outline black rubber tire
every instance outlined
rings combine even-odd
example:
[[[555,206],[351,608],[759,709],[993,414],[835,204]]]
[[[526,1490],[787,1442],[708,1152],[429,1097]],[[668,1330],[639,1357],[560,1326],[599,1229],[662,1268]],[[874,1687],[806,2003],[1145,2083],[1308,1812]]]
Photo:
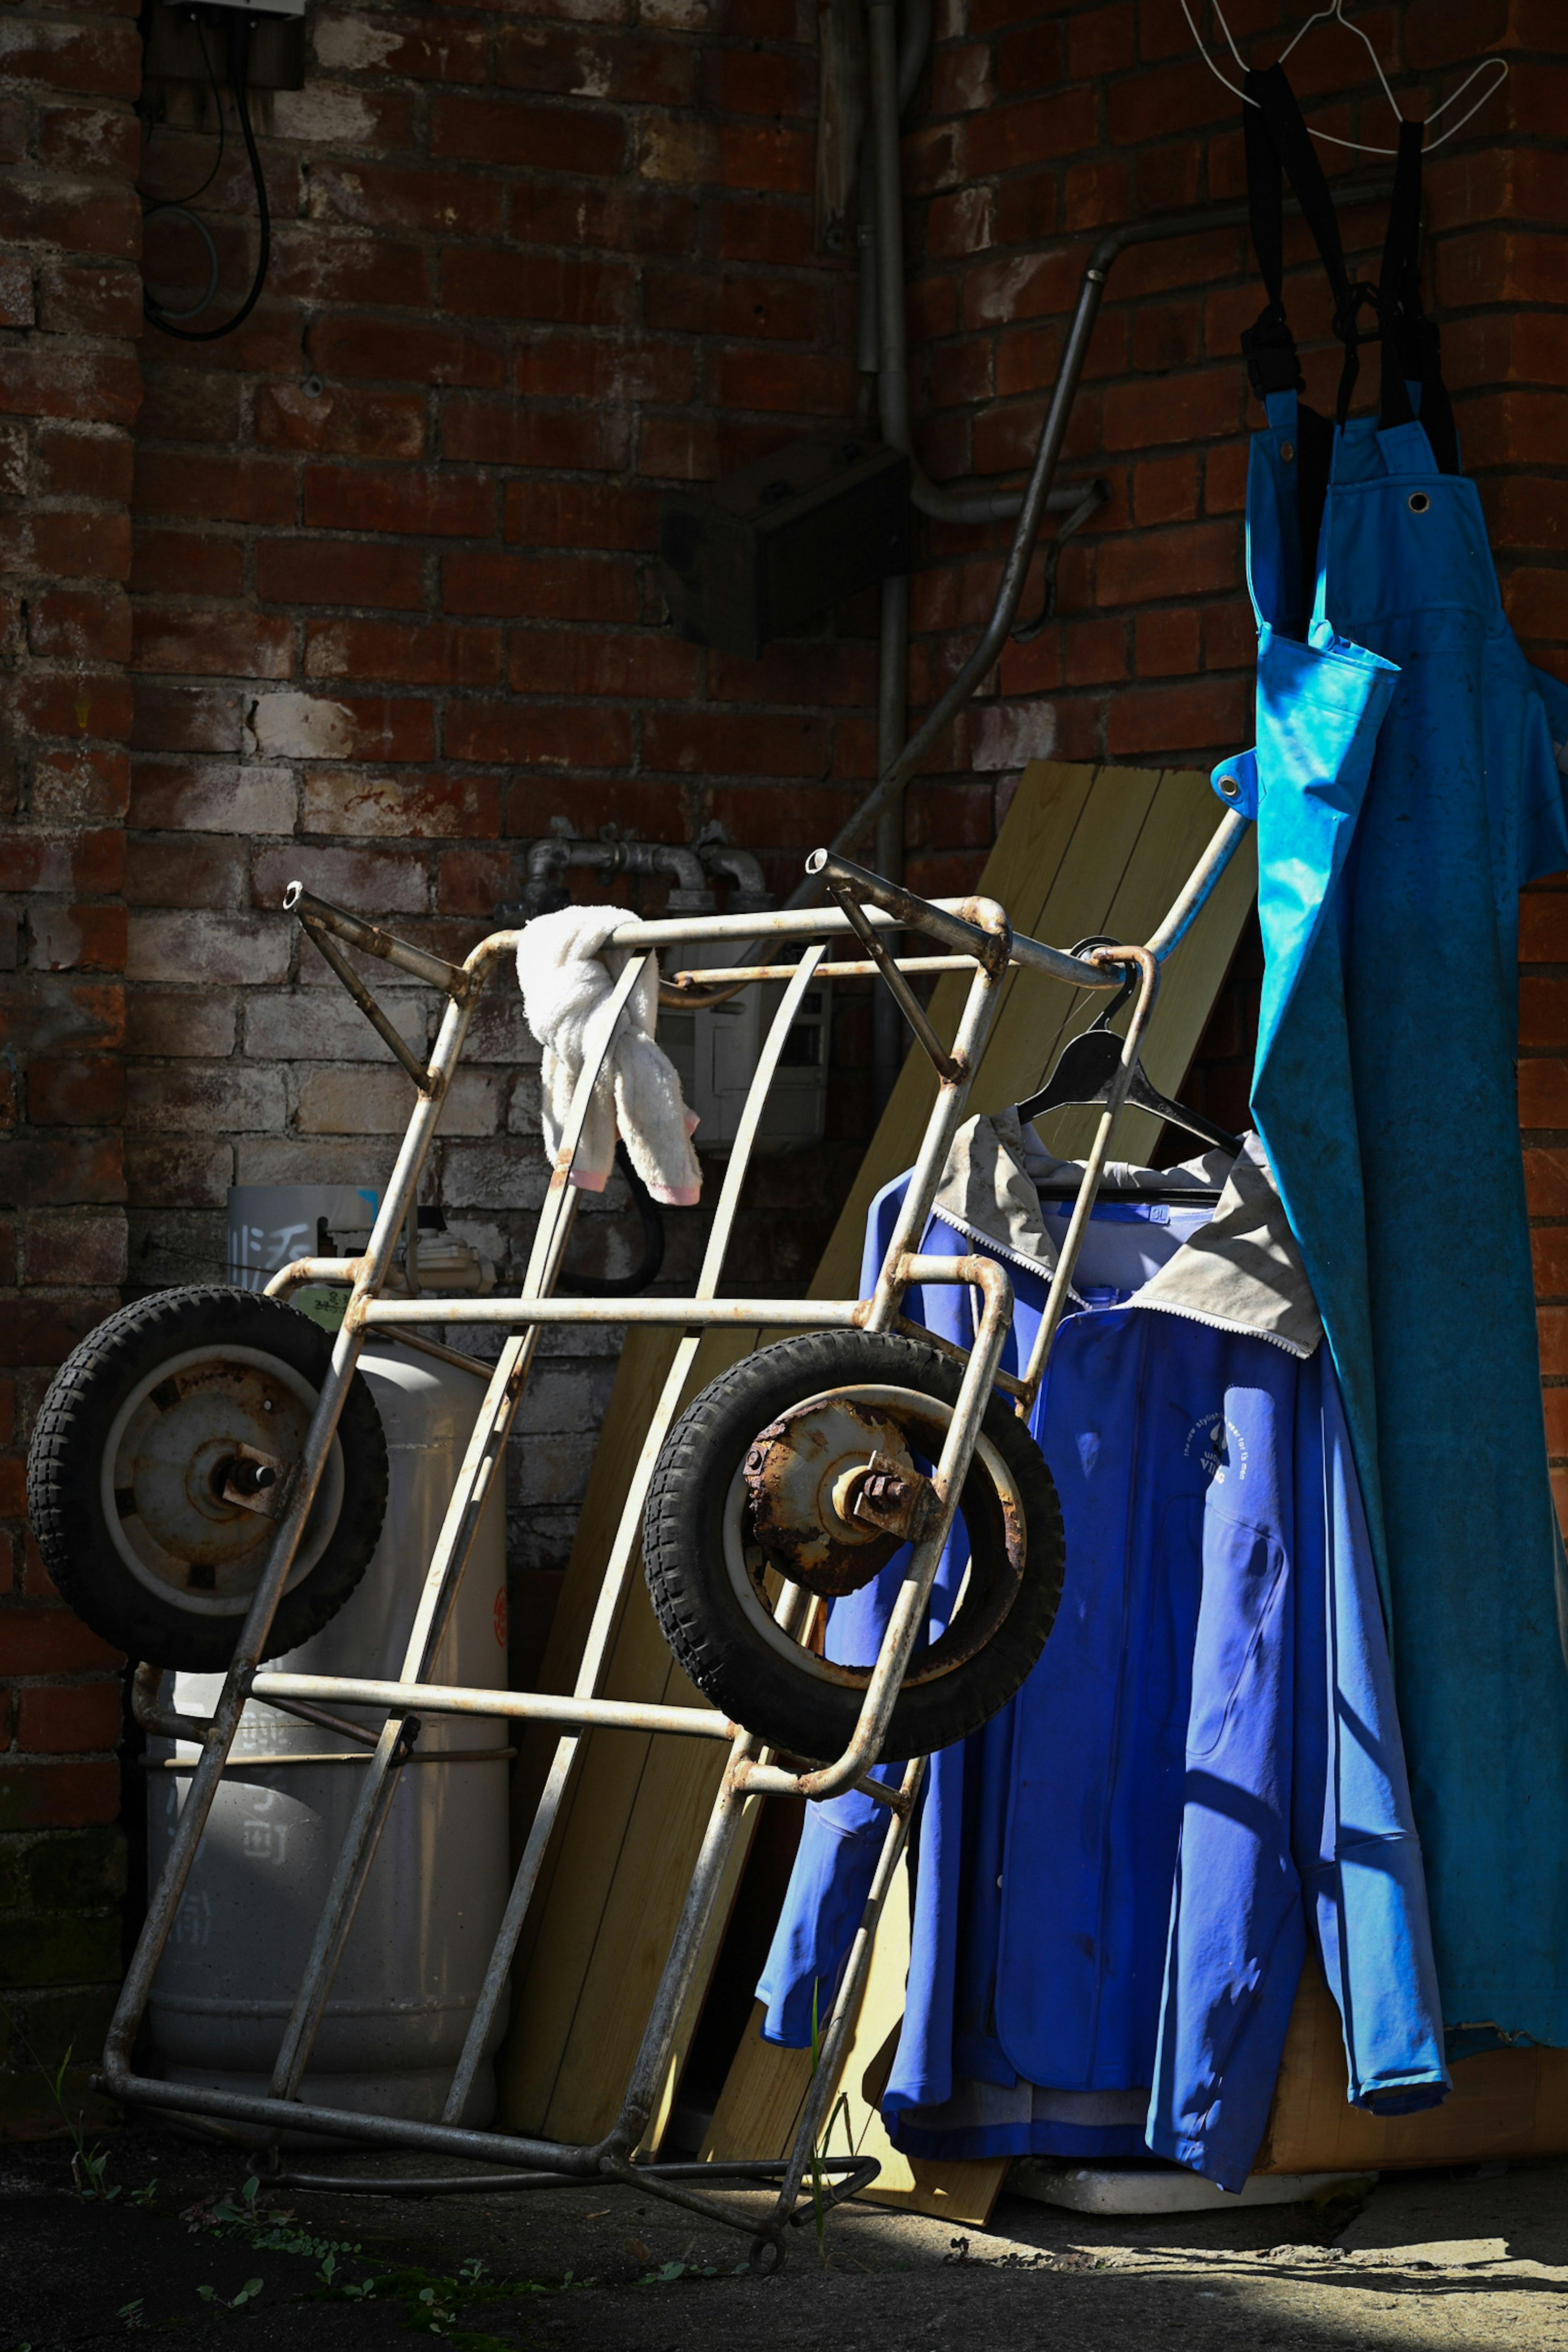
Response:
[[[95,1328],[67,1360],[45,1394],[28,1458],[28,1502],[32,1527],[47,1570],[63,1598],[95,1632],[135,1660],[188,1671],[222,1671],[231,1659],[247,1601],[223,1614],[205,1614],[149,1588],[123,1559],[108,1525],[102,1499],[102,1461],[118,1413],[157,1365],[205,1346],[220,1358],[226,1346],[253,1349],[287,1366],[318,1393],[331,1362],[332,1338],[310,1319],[285,1303],[238,1288],[207,1286],[165,1291],[126,1307]],[[337,1430],[344,1481],[336,1522],[320,1559],[282,1595],[263,1654],[271,1658],[297,1647],[335,1616],[360,1580],[375,1549],[386,1507],[388,1467],[384,1432],[368,1385],[356,1372]]]
[[[813,1395],[864,1385],[897,1386],[952,1408],[958,1397],[963,1367],[924,1345],[896,1335],[844,1330],[795,1336],[758,1351],[721,1376],[689,1405],[665,1441],[651,1479],[644,1522],[644,1567],[656,1615],[683,1672],[716,1706],[767,1744],[819,1762],[842,1753],[858,1716],[867,1675],[838,1668],[832,1682],[804,1650],[788,1656],[768,1641],[738,1594],[725,1555],[724,1516],[735,1479],[760,1431],[784,1411]],[[1049,1468],[1022,1421],[994,1393],[982,1424],[1013,1483],[1025,1538],[1022,1574],[997,1586],[999,1619],[981,1645],[961,1640],[970,1601],[938,1642],[916,1655],[895,1706],[882,1755],[903,1759],[952,1745],[976,1731],[1014,1696],[1044,1650],[1060,1597],[1066,1559],[1061,1516]],[[975,1562],[970,1591],[984,1624],[986,1564],[1002,1547],[994,1535],[1002,1517],[991,1476],[974,1463],[961,1502]]]

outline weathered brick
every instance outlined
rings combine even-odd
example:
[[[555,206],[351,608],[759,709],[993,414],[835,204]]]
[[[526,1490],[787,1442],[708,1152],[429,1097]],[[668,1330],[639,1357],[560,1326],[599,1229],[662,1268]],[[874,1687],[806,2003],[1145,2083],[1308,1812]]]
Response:
[[[427,902],[425,860],[421,856],[367,848],[328,848],[299,843],[258,852],[253,868],[253,891],[258,904],[280,906],[285,884],[297,877],[320,897],[377,914],[423,911]],[[278,928],[291,932],[292,920]]]
[[[126,918],[122,907],[47,901],[29,912],[33,969],[44,971],[73,970],[118,971],[123,968],[126,948]]]
[[[142,453],[137,461],[132,505],[138,514],[203,521],[231,520],[248,523],[286,524],[294,521],[297,494],[295,467],[279,460],[231,455],[218,456],[183,448],[177,455],[160,451]]]
[[[131,532],[127,516],[74,510],[38,509],[0,518],[0,562],[10,573],[37,572],[55,578],[125,579],[131,566]]]
[[[441,159],[515,165],[525,161],[531,171],[609,175],[622,170],[627,136],[624,117],[615,110],[582,105],[548,107],[509,99],[445,94],[436,100],[431,121],[431,152]]]
[[[349,1067],[311,1069],[303,1073],[300,1080],[297,1121],[300,1134],[401,1135],[407,1126],[413,1095],[407,1077],[398,1067],[369,1068],[357,1064]],[[442,1104],[442,1128],[449,1135],[485,1136],[496,1132],[500,1080],[487,1071],[462,1069],[458,1073]]]
[[[584,470],[620,470],[627,464],[631,445],[633,418],[627,406],[597,404],[550,409],[519,406],[515,401],[448,403],[444,421],[444,443],[448,457],[513,466]]]
[[[26,1830],[112,1822],[120,1809],[120,1768],[117,1760],[17,1765],[0,1762],[0,1830]],[[117,1919],[101,1922],[97,1938],[89,1940],[89,1958],[79,1961],[82,1976],[117,1974],[121,1932]],[[62,1952],[38,1981],[59,1982],[58,1971],[72,1965]]]
[[[129,1053],[147,1057],[222,1059],[233,1052],[237,1031],[236,1001],[207,989],[139,987],[132,992],[127,1012],[126,1043]]]
[[[443,309],[459,317],[536,320],[575,325],[620,325],[632,320],[637,281],[631,269],[597,261],[579,261],[544,255],[453,247],[443,256],[440,291]]]
[[[9,708],[17,732],[47,737],[127,740],[132,726],[133,693],[130,680],[117,672],[54,673],[35,669],[21,675],[12,690]]]
[[[112,1127],[123,1118],[126,1099],[124,1062],[117,1055],[58,1057],[36,1055],[29,1065],[26,1082],[28,1120],[35,1126],[60,1125]]]
[[[41,1200],[59,1203],[119,1202],[125,1199],[124,1154],[121,1136],[79,1136],[66,1130],[35,1134],[23,1130],[0,1156],[0,1205],[30,1207]],[[34,1671],[15,1664],[14,1671]],[[14,1654],[7,1648],[8,1664]]]
[[[129,921],[126,968],[129,980],[164,982],[276,984],[288,975],[293,927],[276,914],[216,913],[199,910],[171,912],[147,909],[133,914]]]
[[[438,324],[350,316],[317,321],[310,330],[309,348],[312,362],[328,374],[425,384],[499,388],[504,380],[504,362],[500,343]],[[296,402],[300,416],[308,424],[315,421],[310,411],[321,409],[321,402]],[[375,455],[383,452],[351,441],[356,454]],[[400,447],[395,454],[415,454]]]
[[[238,537],[206,531],[167,530],[143,526],[136,530],[129,583],[132,593],[143,595],[179,593],[234,601],[241,594],[244,584],[246,552],[244,541]]]
[[[401,19],[395,14],[378,14],[354,9],[324,9],[313,23],[312,37],[317,60],[328,72],[463,82],[480,81],[487,78],[488,28],[482,24],[455,24],[444,17]]]
[[[651,550],[657,543],[656,501],[648,490],[608,484],[520,479],[507,484],[502,536],[510,542],[552,547]]]
[[[303,672],[311,678],[381,679],[403,685],[489,685],[500,680],[502,641],[498,628],[453,626],[449,624],[331,621],[309,625]]]
[[[291,772],[285,768],[221,762],[140,759],[133,765],[131,805],[133,823],[153,831],[230,832],[245,835],[288,835],[294,827],[298,791]]]
[[[255,750],[264,758],[428,760],[435,752],[434,719],[429,702],[416,698],[359,697],[335,698],[301,693],[280,693],[258,698],[248,720]]]
[[[240,905],[245,892],[246,855],[232,839],[176,838],[171,841],[135,836],[128,845],[125,898],[129,906],[196,907],[213,908]]]
[[[514,633],[510,642],[509,673],[510,683],[521,692],[545,690],[570,696],[618,696],[684,701],[696,694],[701,672],[699,650],[664,635],[606,635],[602,632],[571,633],[531,631]]]
[[[121,1695],[117,1683],[109,1683],[57,1688],[28,1687],[16,1694],[17,1745],[24,1750],[72,1753],[110,1750],[118,1746],[121,1731]],[[52,1970],[35,1980],[47,1982],[62,1972]]]
[[[500,830],[500,786],[494,777],[404,771],[395,776],[373,776],[355,767],[314,767],[307,770],[300,827],[308,833],[357,833],[400,840],[462,840],[474,835],[490,837]]]
[[[446,749],[448,758],[490,765],[507,761],[563,771],[620,768],[630,763],[633,740],[630,721],[621,711],[590,707],[569,709],[517,701],[500,703],[468,700],[453,707],[446,724]]]
[[[259,446],[359,457],[416,459],[425,454],[426,439],[426,403],[421,394],[363,391],[353,384],[323,384],[318,376],[302,384],[281,383],[262,385],[256,395],[255,436]],[[321,365],[336,365],[353,374],[342,353],[322,357],[317,350],[317,330],[311,330],[311,356]],[[399,363],[374,373],[424,381],[423,372]],[[331,345],[330,328],[322,326],[320,340]]]
[[[129,1132],[207,1135],[247,1129],[280,1130],[288,1115],[285,1080],[281,1070],[226,1062],[203,1066],[141,1066],[130,1071],[124,1119]]]
[[[130,186],[64,176],[0,173],[0,234],[9,242],[62,247],[70,252],[132,258],[139,252],[140,209]]]
[[[121,887],[125,868],[124,835],[117,829],[102,829],[67,835],[16,829],[5,835],[7,887],[20,892],[110,894]]]
[[[309,215],[312,220],[339,222],[375,229],[401,229],[466,237],[494,238],[504,225],[504,194],[499,184],[468,173],[320,159],[310,173]]]
[[[262,617],[248,612],[225,612],[142,604],[135,617],[135,660],[142,672],[214,675],[226,677],[281,679],[289,677],[294,667],[294,627],[286,620]]]
[[[489,551],[449,554],[443,566],[444,604],[451,614],[624,622],[637,618],[636,579],[629,565],[610,559],[558,555],[537,557]]]
[[[416,549],[370,540],[348,541],[302,537],[268,538],[256,550],[257,593],[264,601],[295,604],[319,604],[416,609],[425,603],[424,573],[426,558]]]
[[[166,751],[239,751],[244,736],[244,703],[240,695],[226,687],[183,687],[152,679],[138,679],[135,684],[134,716],[131,740],[133,750]]]
[[[79,1296],[72,1297],[52,1297],[47,1299],[25,1297],[12,1302],[0,1324],[0,1361],[8,1366],[57,1366],[103,1317],[102,1303]],[[26,1654],[26,1643],[13,1644],[12,1631],[23,1619],[8,1611],[5,1616],[7,1660],[13,1674],[30,1671],[16,1660]]]
[[[455,474],[428,469],[322,466],[307,467],[304,481],[301,519],[308,527],[428,536],[484,537],[493,529],[496,500],[495,485],[486,474]]]
[[[123,819],[129,803],[130,760],[123,749],[96,748],[39,752],[33,761],[32,813],[40,827],[65,828],[80,835]]]
[[[313,1060],[392,1062],[391,1052],[341,990],[247,991],[244,1011],[244,1050],[252,1060],[285,1063]],[[378,1001],[405,1042],[420,1053],[429,1045],[426,998],[397,995],[382,985],[377,991]]]

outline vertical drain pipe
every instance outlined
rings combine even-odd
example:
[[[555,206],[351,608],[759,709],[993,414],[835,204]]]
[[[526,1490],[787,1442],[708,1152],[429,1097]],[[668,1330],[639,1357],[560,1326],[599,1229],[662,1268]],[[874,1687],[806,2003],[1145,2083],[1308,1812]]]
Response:
[[[903,257],[900,117],[924,62],[931,34],[931,0],[909,0],[904,57],[898,56],[895,0],[868,0],[872,125],[863,152],[861,174],[859,355],[861,370],[876,366],[879,417],[884,440],[894,448],[910,452],[910,401]],[[907,735],[910,580],[902,574],[882,582],[877,708],[877,758],[879,775],[894,762]],[[879,1113],[890,1095],[901,1060],[904,1042],[900,1010],[889,992],[879,988],[873,994],[872,1087],[874,1108]],[[876,870],[889,881],[901,882],[904,874],[905,806],[901,793],[878,819],[872,863]]]

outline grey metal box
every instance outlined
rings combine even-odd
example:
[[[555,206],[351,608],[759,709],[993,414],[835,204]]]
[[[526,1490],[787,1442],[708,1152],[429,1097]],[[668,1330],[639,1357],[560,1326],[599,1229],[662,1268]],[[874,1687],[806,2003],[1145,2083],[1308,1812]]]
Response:
[[[659,544],[664,584],[674,626],[683,638],[755,659],[769,641],[798,631],[839,601],[910,566],[910,467],[908,457],[865,436],[842,428],[798,439],[718,483],[664,497],[659,508]]]

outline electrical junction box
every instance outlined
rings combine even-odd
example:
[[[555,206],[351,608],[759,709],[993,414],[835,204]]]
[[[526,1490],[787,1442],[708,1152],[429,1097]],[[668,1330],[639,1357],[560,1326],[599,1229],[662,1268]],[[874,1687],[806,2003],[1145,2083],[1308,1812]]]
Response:
[[[663,497],[659,509],[659,546],[663,583],[674,626],[685,639],[755,660],[768,642],[800,631],[836,604],[866,587],[910,570],[910,468],[908,457],[865,436],[842,429],[803,437],[716,484]]]
[[[677,1069],[687,1106],[700,1119],[692,1140],[699,1152],[728,1150],[734,1143],[752,1076],[783,993],[783,982],[749,984],[722,1003],[684,1011],[660,1008],[657,1039]],[[831,982],[808,988],[788,1035],[765,1102],[755,1149],[773,1155],[805,1149],[821,1140],[825,1130],[831,1019]],[[703,950],[693,942],[667,951],[671,969],[697,970]],[[732,961],[735,941],[714,942],[704,957],[718,965]]]
[[[147,81],[193,82],[208,89],[215,79],[220,87],[227,81],[226,30],[237,15],[250,20],[250,36],[245,77],[249,89],[304,88],[304,0],[158,0],[143,19],[145,40],[143,75]]]

